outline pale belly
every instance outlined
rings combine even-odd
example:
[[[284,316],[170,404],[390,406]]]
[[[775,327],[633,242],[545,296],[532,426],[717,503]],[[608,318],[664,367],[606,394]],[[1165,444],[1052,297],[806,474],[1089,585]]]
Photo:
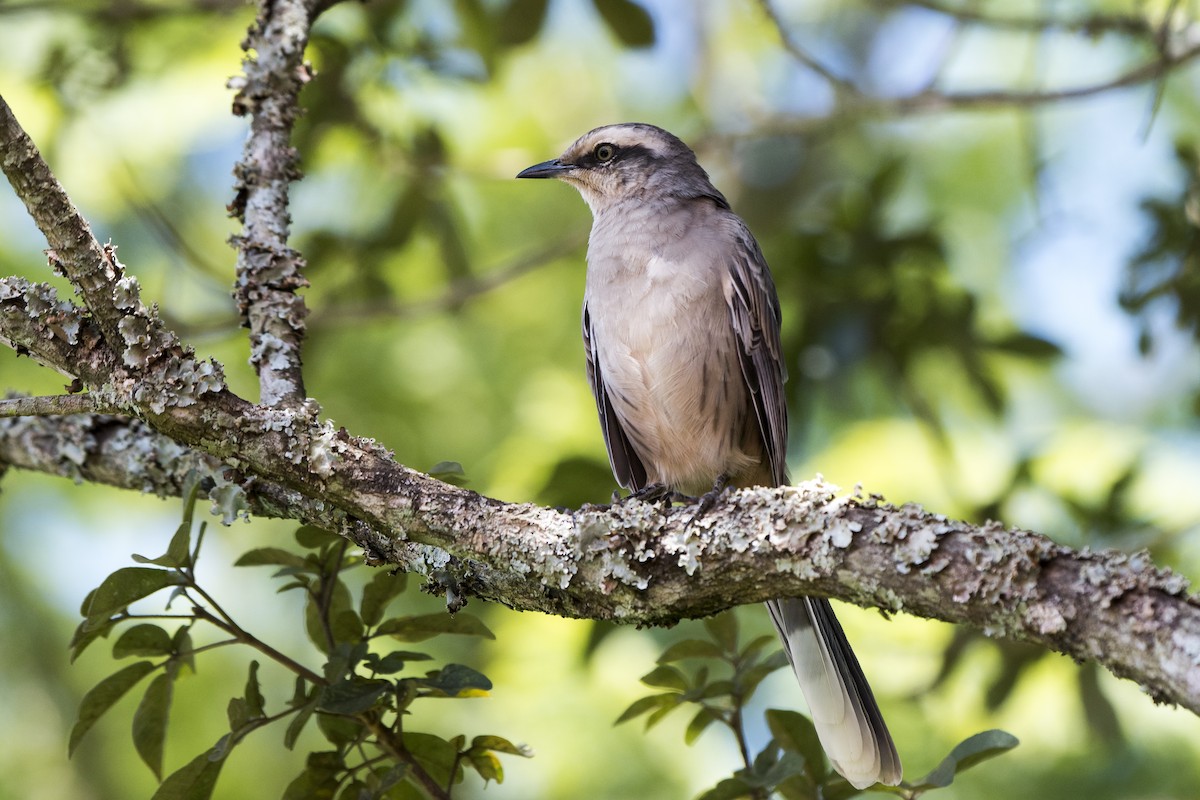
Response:
[[[735,476],[757,461],[742,450],[749,404],[723,294],[673,273],[667,281],[657,279],[650,268],[636,281],[626,281],[620,290],[589,291],[588,304],[597,359],[612,408],[646,468],[650,483],[661,483],[691,495],[706,492],[720,475]]]

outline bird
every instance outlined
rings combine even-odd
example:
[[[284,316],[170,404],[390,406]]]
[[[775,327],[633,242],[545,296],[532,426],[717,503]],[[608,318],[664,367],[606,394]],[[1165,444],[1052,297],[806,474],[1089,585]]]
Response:
[[[582,324],[587,372],[614,476],[635,498],[673,500],[699,497],[711,505],[725,487],[786,486],[787,413],[783,387],[787,376],[780,338],[781,311],[773,279],[757,241],[683,141],[660,127],[641,122],[596,127],[576,140],[559,157],[525,168],[516,178],[558,179],[576,188],[594,215],[588,246]],[[800,597],[767,601],[767,607],[806,700],[819,738],[832,766],[856,788],[900,782],[902,770],[897,750],[862,670],[827,598]]]

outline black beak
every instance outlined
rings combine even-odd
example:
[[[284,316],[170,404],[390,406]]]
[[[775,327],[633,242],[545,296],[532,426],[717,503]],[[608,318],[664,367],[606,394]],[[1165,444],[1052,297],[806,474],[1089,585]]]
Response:
[[[517,174],[516,178],[555,178],[574,169],[574,165],[562,163],[559,159],[553,159],[529,167]]]

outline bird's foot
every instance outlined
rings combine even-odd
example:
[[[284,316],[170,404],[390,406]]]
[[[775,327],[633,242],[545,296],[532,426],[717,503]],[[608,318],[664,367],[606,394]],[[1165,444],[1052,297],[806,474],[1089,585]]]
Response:
[[[730,481],[729,476],[723,474],[717,478],[710,490],[698,498],[693,498],[696,508],[687,524],[691,525],[701,518],[711,510],[728,486]]]
[[[621,499],[619,492],[614,491],[612,497],[614,505],[636,500],[648,503],[659,503],[668,508],[675,502],[688,502],[692,499],[671,489],[666,485],[661,483],[651,483]]]

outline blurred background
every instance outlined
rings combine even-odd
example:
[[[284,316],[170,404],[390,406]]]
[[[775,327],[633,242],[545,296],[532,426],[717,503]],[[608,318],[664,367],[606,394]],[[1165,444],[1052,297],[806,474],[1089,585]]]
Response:
[[[995,520],[1040,531],[1071,547],[1149,549],[1157,563],[1200,577],[1200,175],[1200,71],[1189,57],[1162,78],[1099,90],[1200,42],[1196,2],[1033,2],[654,0],[375,0],[334,6],[317,21],[309,53],[318,75],[300,97],[307,111],[295,135],[306,177],[293,188],[293,243],[308,259],[306,387],[336,424],[381,441],[412,468],[461,462],[470,488],[504,500],[571,506],[605,500],[614,489],[583,368],[578,322],[589,212],[569,186],[512,180],[521,168],[556,155],[588,128],[619,121],[653,122],[683,137],[760,240],[781,294],[790,381],[792,475],[827,479],[973,521]],[[231,175],[247,126],[228,112],[253,7],[232,0],[0,1],[0,89],[102,241],[118,243],[121,258],[182,337],[224,364],[232,389],[253,400],[258,392],[232,301]],[[965,735],[999,726],[1022,739],[1017,751],[969,772],[938,797],[1193,798],[1200,796],[1200,719],[1155,705],[1133,684],[1059,656],[928,621],[838,606],[912,777],[925,773]],[[85,593],[135,553],[158,555],[178,523],[180,503],[10,471],[0,491],[0,798],[148,798],[156,784],[129,742],[130,697],[101,721],[70,761],[65,746],[81,693],[117,668],[101,643],[69,666],[66,647]],[[436,641],[437,657],[476,666],[496,683],[490,697],[420,708],[416,723],[437,731],[496,734],[533,747],[535,759],[505,758],[506,782],[486,787],[470,776],[461,797],[679,798],[693,796],[738,766],[736,746],[715,727],[686,748],[682,713],[643,736],[639,722],[612,727],[663,646],[691,629],[638,631],[513,612],[473,602],[497,641]],[[256,520],[223,528],[213,520],[200,575],[242,624],[296,657],[318,663],[300,628],[298,597],[276,594],[266,575],[229,566],[244,549],[289,541],[294,524]],[[170,772],[226,731],[225,702],[240,690],[249,655],[220,649],[178,684],[165,758]],[[316,737],[287,752],[268,728],[231,755],[215,797],[278,797]],[[48,281],[43,241],[12,192],[0,189],[0,272]],[[0,388],[58,394],[64,378],[1,350]],[[778,673],[763,686],[759,706],[803,707],[790,675]],[[290,697],[291,682],[263,667],[269,712]],[[739,611],[745,631],[770,631],[761,608]],[[441,606],[412,590],[400,601],[415,612]]]

